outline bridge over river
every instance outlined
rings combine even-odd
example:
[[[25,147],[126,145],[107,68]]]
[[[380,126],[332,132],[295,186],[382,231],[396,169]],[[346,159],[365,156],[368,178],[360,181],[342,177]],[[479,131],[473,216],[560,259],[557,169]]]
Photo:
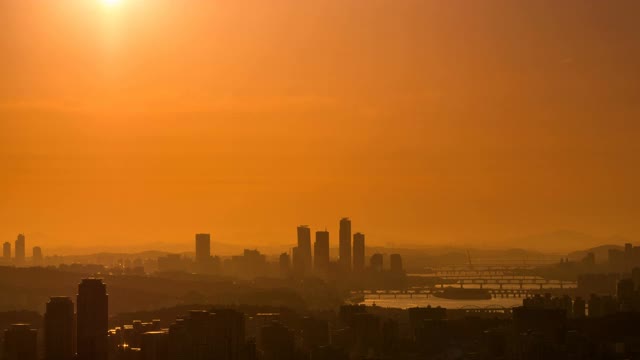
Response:
[[[415,277],[432,278],[434,286],[416,286],[401,290],[383,290],[373,289],[352,291],[353,296],[379,297],[377,298],[387,297],[400,298],[429,297],[447,287],[475,289],[485,289],[493,298],[516,297],[527,297],[536,294],[550,292],[558,294],[572,293],[578,285],[576,281],[549,279],[534,275],[517,275],[510,269],[503,268],[494,270],[457,270],[449,269],[445,271],[438,271],[426,274],[408,274],[409,277]]]
[[[408,274],[409,277],[431,278],[437,287],[451,286],[456,287],[465,288],[498,289],[502,290],[507,289],[535,289],[539,290],[550,289],[571,289],[577,287],[577,281],[565,280],[549,279],[536,275],[526,275],[532,273],[525,271],[523,275],[523,268],[499,267],[480,269],[475,269],[465,268],[465,269],[446,267],[447,268],[430,269],[430,273],[412,274]]]

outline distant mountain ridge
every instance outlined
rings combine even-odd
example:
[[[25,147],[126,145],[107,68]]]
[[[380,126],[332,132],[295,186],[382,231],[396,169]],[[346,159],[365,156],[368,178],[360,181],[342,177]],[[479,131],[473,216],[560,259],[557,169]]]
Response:
[[[585,258],[586,255],[591,252],[595,254],[596,263],[605,263],[608,259],[608,254],[609,250],[613,249],[618,250],[624,250],[624,246],[620,245],[603,245],[584,250],[579,251],[575,251],[568,254],[568,258],[573,261],[579,261]]]
[[[567,253],[578,251],[579,249],[592,248],[596,248],[602,246],[602,244],[620,244],[621,246],[625,243],[632,242],[628,239],[618,235],[603,237],[595,236],[580,232],[569,230],[560,230],[556,231],[512,239],[504,243],[511,245],[516,244],[520,247],[534,251],[546,252]]]

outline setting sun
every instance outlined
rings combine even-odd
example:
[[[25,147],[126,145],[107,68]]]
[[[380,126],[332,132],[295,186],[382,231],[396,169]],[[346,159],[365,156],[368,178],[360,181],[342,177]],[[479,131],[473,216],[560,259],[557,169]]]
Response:
[[[101,2],[105,5],[110,6],[114,6],[120,3],[121,0],[101,0]]]

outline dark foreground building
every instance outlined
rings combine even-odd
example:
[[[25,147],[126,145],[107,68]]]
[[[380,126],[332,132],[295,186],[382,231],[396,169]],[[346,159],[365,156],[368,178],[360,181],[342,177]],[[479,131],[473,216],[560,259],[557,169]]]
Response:
[[[74,325],[74,305],[71,299],[67,297],[52,297],[46,306],[46,310],[44,322],[45,356],[45,360],[71,360],[75,356]]]
[[[107,360],[108,348],[108,296],[106,290],[106,286],[101,279],[89,278],[91,279],[83,279],[79,286],[77,298],[77,360]]]
[[[37,360],[37,330],[31,328],[31,324],[14,324],[4,332],[4,360]]]

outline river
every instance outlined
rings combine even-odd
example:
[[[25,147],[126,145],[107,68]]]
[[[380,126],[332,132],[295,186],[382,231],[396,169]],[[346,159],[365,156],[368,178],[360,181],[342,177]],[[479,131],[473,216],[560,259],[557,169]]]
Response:
[[[424,307],[428,306],[435,307],[439,306],[444,308],[453,309],[458,309],[468,307],[486,308],[489,307],[502,307],[509,308],[522,305],[523,298],[494,298],[487,300],[455,300],[438,298],[433,296],[416,296],[412,297],[404,296],[399,296],[395,298],[391,295],[382,295],[379,297],[376,295],[366,295],[363,304],[370,306],[374,305],[382,307],[386,307],[406,309],[413,307]]]

